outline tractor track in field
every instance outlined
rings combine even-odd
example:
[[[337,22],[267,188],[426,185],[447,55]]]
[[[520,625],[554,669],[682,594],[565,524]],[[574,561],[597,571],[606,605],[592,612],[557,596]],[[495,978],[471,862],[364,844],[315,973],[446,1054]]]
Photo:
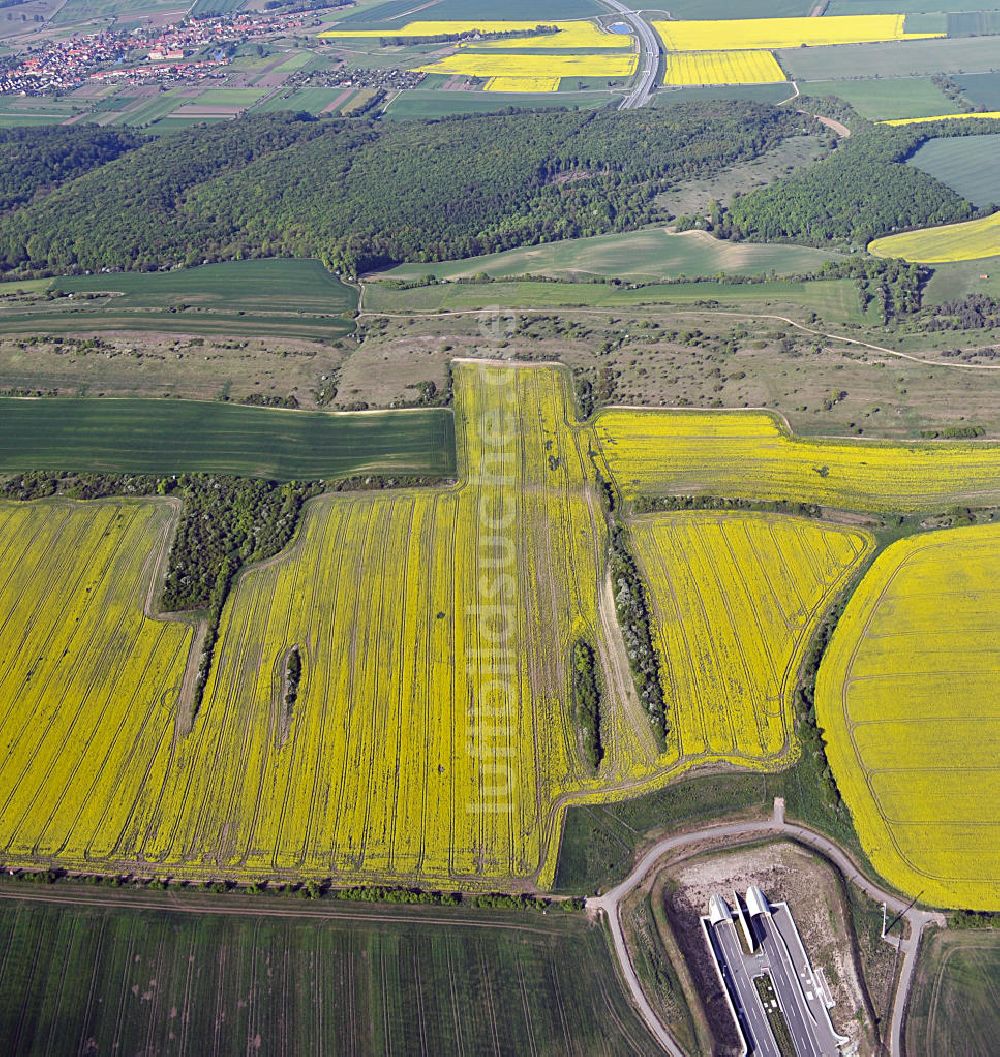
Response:
[[[220,896],[214,905],[195,903],[182,897],[136,890],[125,895],[76,888],[74,883],[38,886],[20,882],[0,885],[0,900],[37,902],[55,905],[113,910],[121,909],[189,914],[199,916],[231,916],[354,921],[361,923],[390,923],[410,920],[409,924],[506,930],[549,936],[558,930],[539,925],[475,917],[466,913],[436,915],[416,913],[409,906],[401,905],[394,911],[370,911],[351,901],[303,902],[297,906],[268,905],[278,898],[287,903],[296,897],[258,897],[260,901],[255,904],[238,896]]]

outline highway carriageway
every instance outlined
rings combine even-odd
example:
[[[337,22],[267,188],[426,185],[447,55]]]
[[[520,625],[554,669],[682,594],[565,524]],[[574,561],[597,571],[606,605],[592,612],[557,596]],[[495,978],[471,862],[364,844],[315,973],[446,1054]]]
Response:
[[[708,941],[745,1042],[745,1050],[761,1057],[782,1057],[754,981],[766,973],[770,978],[798,1057],[836,1057],[845,1039],[837,1035],[830,1019],[823,987],[817,979],[808,960],[790,912],[784,903],[771,908],[758,888],[748,890],[747,907],[741,906],[737,896],[736,920],[721,895],[712,896],[709,917],[702,919]]]

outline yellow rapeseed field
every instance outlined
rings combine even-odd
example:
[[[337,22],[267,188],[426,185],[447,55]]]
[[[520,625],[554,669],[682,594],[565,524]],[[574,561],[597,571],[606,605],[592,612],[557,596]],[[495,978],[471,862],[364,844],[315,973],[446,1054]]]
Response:
[[[319,37],[344,39],[424,37],[470,33],[477,30],[484,33],[522,32],[532,30],[541,24],[556,26],[559,33],[505,39],[493,41],[472,42],[476,48],[491,48],[506,49],[529,48],[588,49],[594,48],[617,49],[630,48],[633,38],[626,34],[607,33],[596,23],[588,20],[558,21],[537,19],[532,21],[502,20],[465,20],[413,21],[397,29],[354,31],[333,28]]]
[[[931,264],[980,259],[1000,255],[1000,210],[984,218],[972,221],[922,229],[874,239],[868,246],[868,251],[876,256],[902,258],[908,261]]]
[[[793,48],[805,45],[814,46],[944,37],[945,33],[909,34],[904,31],[904,16],[900,14],[836,16],[682,21],[654,21],[654,26],[668,51],[702,51]]]
[[[699,512],[642,517],[633,526],[633,540],[655,608],[659,653],[682,756],[704,756],[758,768],[789,749],[794,686],[803,648],[825,609],[873,543],[868,534],[795,517]]]
[[[1000,911],[1000,591],[1000,525],[982,525],[908,538],[886,549],[863,580],[839,623],[818,674],[816,701],[818,721],[826,731],[828,758],[872,865],[895,886],[933,905]]]
[[[494,76],[484,86],[484,91],[499,92],[549,92],[558,90],[560,79],[556,77],[516,77]]]
[[[883,120],[876,123],[897,127],[911,124],[931,122],[946,120],[977,119],[1000,119],[1000,110],[991,112],[982,112],[956,113],[922,117],[900,118]]]
[[[0,504],[0,629],[0,857],[38,861],[54,855],[79,863],[128,857],[140,839],[135,811],[139,799],[162,788],[170,770],[177,699],[192,636],[191,627],[147,618],[143,612],[154,557],[162,550],[175,515],[167,504],[119,501],[95,503]]]
[[[664,83],[668,85],[702,85],[772,83],[787,80],[773,53],[763,50],[733,51],[675,53],[668,56]]]
[[[594,22],[585,20],[549,22],[543,19],[533,24],[555,25],[560,32],[554,34],[548,33],[535,36],[488,41],[467,45],[476,49],[495,49],[499,50],[520,48],[567,49],[608,49],[615,50],[632,48],[634,39],[632,35],[608,33]]]
[[[374,877],[491,878],[530,874],[537,868],[550,803],[579,769],[567,730],[567,660],[575,637],[594,633],[601,525],[586,495],[586,459],[565,425],[561,378],[552,372],[460,367],[456,371],[460,452],[467,479],[457,488],[331,497],[310,505],[296,551],[243,576],[221,622],[219,657],[194,734],[178,751],[178,782],[169,785],[158,810],[162,822],[142,853],[155,861],[203,870],[215,859],[258,875],[281,870]],[[302,651],[304,671],[300,693],[286,730],[273,702],[276,673],[292,644]]]
[[[37,863],[52,854],[69,867],[145,862],[147,869],[196,877],[336,876],[341,879],[486,884],[514,875],[552,884],[562,815],[568,803],[613,800],[660,786],[696,764],[723,760],[770,768],[787,746],[789,678],[816,614],[865,547],[861,534],[780,517],[663,515],[642,519],[634,530],[661,626],[671,735],[660,752],[631,681],[604,563],[608,535],[593,464],[594,434],[572,419],[565,371],[461,364],[454,368],[457,432],[463,477],[458,486],[331,495],[309,503],[294,546],[240,576],[223,612],[215,661],[192,731],[174,736],[174,721],[192,634],[183,624],[146,618],[142,611],[173,515],[165,502],[1,504],[0,673],[4,695],[0,847],[7,862]],[[579,636],[594,643],[607,690],[601,714],[605,758],[595,775],[582,757],[570,711],[568,657]],[[295,646],[304,666],[298,697],[289,713],[282,697],[283,666]],[[686,655],[678,653],[676,614],[682,614]]]
[[[809,440],[793,437],[777,417],[765,412],[703,412],[608,409],[596,417],[595,435],[609,472],[627,496],[642,494],[709,494],[749,499],[812,502],[852,510],[903,511],[945,507],[960,502],[1000,503],[1000,446],[975,443],[895,444],[861,441]]]
[[[635,73],[638,57],[634,52],[611,55],[590,54],[576,55],[552,54],[517,54],[474,52],[462,50],[430,64],[416,68],[419,72],[450,75],[454,74],[485,78],[499,77],[536,78],[589,77],[626,78]]]

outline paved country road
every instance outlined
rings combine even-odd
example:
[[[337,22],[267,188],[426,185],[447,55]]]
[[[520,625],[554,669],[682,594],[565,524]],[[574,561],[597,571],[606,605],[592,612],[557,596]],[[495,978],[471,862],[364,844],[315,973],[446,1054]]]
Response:
[[[920,910],[872,882],[841,847],[826,837],[803,826],[784,821],[784,803],[776,799],[774,814],[770,820],[736,822],[713,826],[661,839],[645,853],[625,880],[602,896],[587,898],[587,908],[605,912],[612,934],[614,949],[633,1001],[651,1033],[670,1057],[686,1057],[685,1053],[648,1002],[629,956],[620,919],[621,902],[646,879],[657,865],[678,853],[701,845],[724,841],[730,846],[770,837],[787,838],[818,852],[832,862],[844,876],[874,900],[885,904],[888,910],[906,920],[910,926],[910,938],[906,940],[892,938],[886,939],[903,955],[893,1007],[887,1044],[890,1057],[902,1057],[902,1022],[922,931],[930,922],[944,928],[947,922],[942,914]]]
[[[639,58],[635,84],[623,100],[620,109],[626,110],[642,107],[651,102],[656,88],[656,82],[660,64],[660,43],[656,32],[640,13],[632,10],[619,0],[603,0],[635,31],[639,44]]]

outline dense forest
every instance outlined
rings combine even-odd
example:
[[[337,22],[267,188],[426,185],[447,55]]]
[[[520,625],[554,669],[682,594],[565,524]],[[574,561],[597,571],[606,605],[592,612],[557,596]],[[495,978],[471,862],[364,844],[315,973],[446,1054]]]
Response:
[[[38,193],[56,186],[115,159],[144,142],[144,137],[127,130],[113,130],[88,126],[0,129],[0,212],[31,201]]]
[[[977,213],[972,205],[940,181],[905,162],[928,138],[982,133],[982,121],[954,122],[915,127],[878,127],[855,121],[854,135],[825,160],[735,200],[717,221],[716,234],[727,237],[768,241],[788,239],[820,246],[832,240],[863,247],[873,238],[896,231],[969,219]]]
[[[51,272],[106,268],[143,268],[253,255],[316,256],[347,274],[392,261],[428,261],[481,254],[536,242],[629,229],[657,219],[656,193],[678,179],[712,174],[738,161],[754,158],[807,127],[803,116],[749,103],[698,103],[661,110],[577,112],[549,111],[472,115],[431,121],[321,120],[290,114],[258,116],[153,140],[0,219],[0,270]]]

